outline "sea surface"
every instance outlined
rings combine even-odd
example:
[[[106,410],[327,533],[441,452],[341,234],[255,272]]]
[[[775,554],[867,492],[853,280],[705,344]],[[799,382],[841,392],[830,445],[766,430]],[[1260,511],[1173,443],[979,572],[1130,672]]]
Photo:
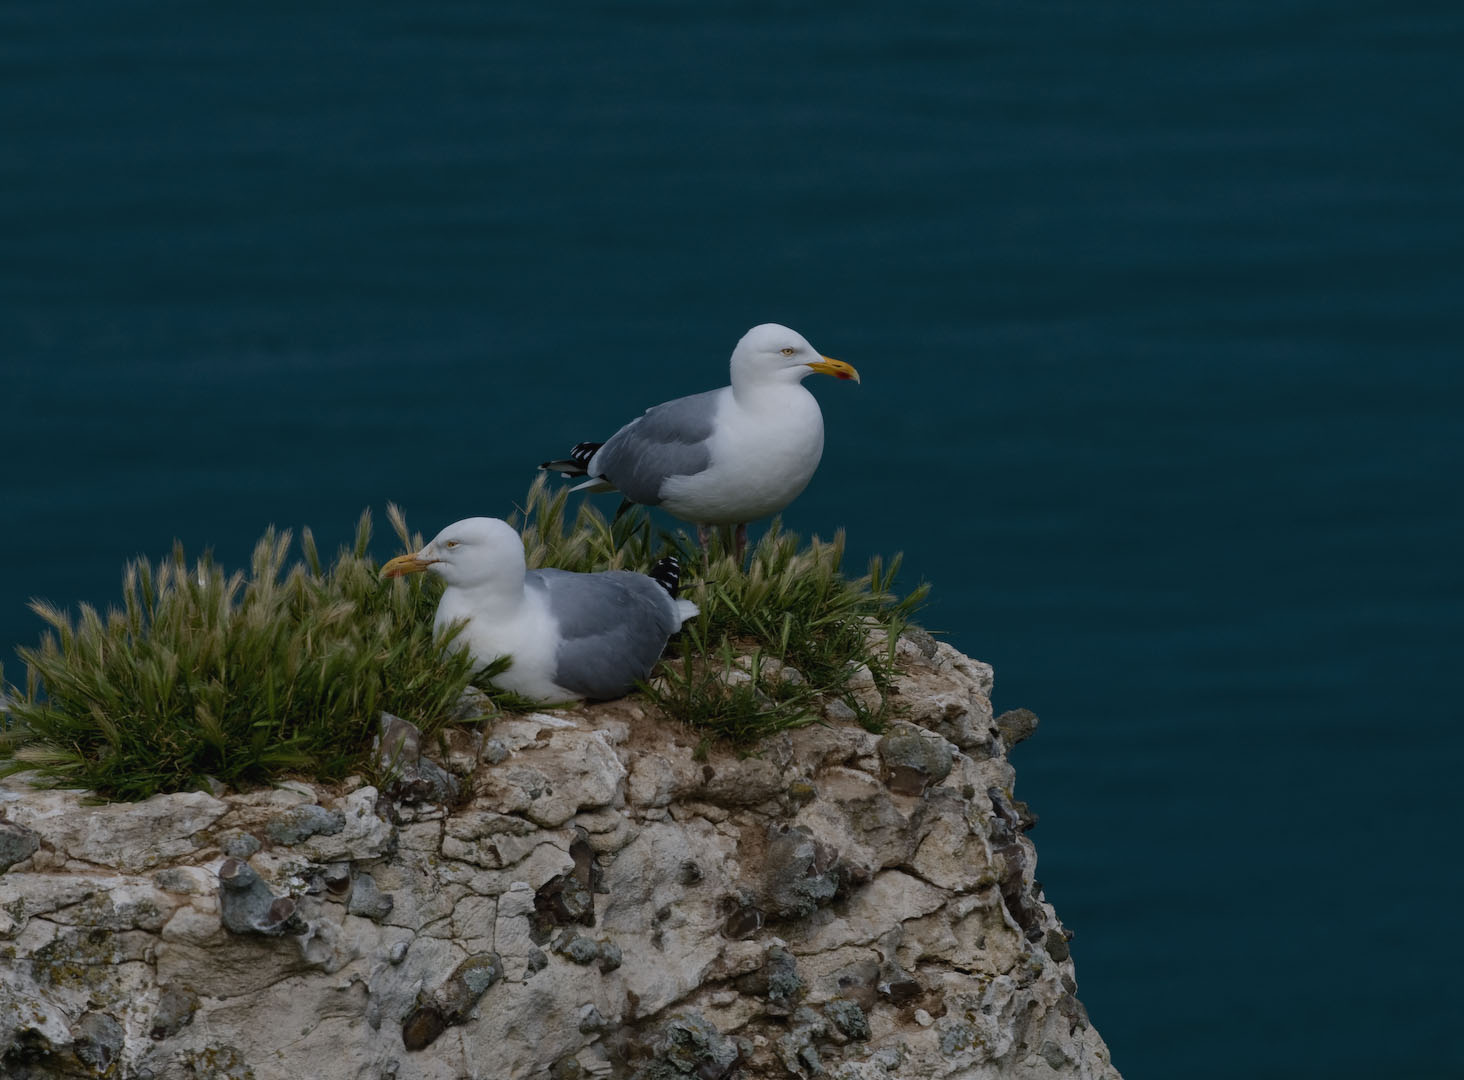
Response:
[[[1074,938],[1080,996],[1128,1079],[1460,1077],[1460,648],[1464,641],[1464,84],[1464,6],[1402,2],[912,2],[356,3],[218,5],[11,0],[0,11],[0,653],[8,680],[24,677],[11,649],[40,635],[27,599],[108,604],[130,556],[165,556],[175,539],[238,565],[266,525],[312,526],[328,547],[348,538],[359,511],[397,501],[427,534],[461,516],[510,513],[542,460],[607,433],[653,402],[721,384],[732,345],[755,322],[784,321],[863,374],[862,386],[814,378],[829,433],[821,470],[785,520],[804,535],[846,528],[855,569],[872,553],[905,552],[904,583],[933,582],[925,623],[997,669],[996,705],[1034,708],[1041,730],[1015,752],[1020,796],[1038,812],[1039,877]]]

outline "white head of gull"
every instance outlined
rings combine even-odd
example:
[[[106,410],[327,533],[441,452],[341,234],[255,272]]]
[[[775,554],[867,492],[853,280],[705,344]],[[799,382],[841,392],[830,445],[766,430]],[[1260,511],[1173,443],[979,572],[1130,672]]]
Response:
[[[446,584],[433,624],[440,634],[459,621],[466,623],[456,641],[468,650],[476,663],[485,666],[506,655],[512,659],[508,669],[493,678],[494,685],[542,704],[584,698],[600,700],[622,696],[649,675],[670,636],[698,612],[694,603],[674,598],[677,569],[674,559],[661,560],[654,577],[627,571],[577,573],[550,569],[527,571],[522,538],[503,520],[477,517],[450,524],[418,552],[395,557],[381,568],[384,578],[425,571],[439,575]]]

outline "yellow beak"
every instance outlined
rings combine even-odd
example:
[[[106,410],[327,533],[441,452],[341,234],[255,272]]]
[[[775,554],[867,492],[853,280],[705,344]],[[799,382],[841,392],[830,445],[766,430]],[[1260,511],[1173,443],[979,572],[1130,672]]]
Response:
[[[423,559],[416,553],[397,556],[389,561],[381,567],[380,576],[384,578],[393,578],[424,571],[438,560],[430,559]]]
[[[807,364],[813,371],[823,374],[831,375],[839,379],[860,382],[860,377],[856,369],[850,364],[825,356],[818,361]]]

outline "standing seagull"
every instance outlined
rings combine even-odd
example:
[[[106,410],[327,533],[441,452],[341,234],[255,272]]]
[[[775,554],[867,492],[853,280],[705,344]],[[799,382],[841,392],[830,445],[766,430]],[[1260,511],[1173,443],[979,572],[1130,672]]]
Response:
[[[655,666],[670,636],[699,611],[692,602],[674,598],[680,572],[674,558],[662,559],[653,570],[654,577],[626,571],[579,573],[550,569],[527,571],[522,538],[503,520],[478,517],[450,524],[420,551],[391,559],[380,570],[385,578],[428,570],[443,578],[447,586],[437,608],[433,627],[440,633],[458,620],[467,620],[461,637],[475,662],[484,666],[505,655],[512,664],[492,681],[499,687],[544,704],[581,698],[603,700],[623,696]]]
[[[852,365],[820,355],[803,336],[785,326],[770,323],[754,327],[739,341],[731,356],[731,385],[657,405],[616,432],[607,442],[577,444],[567,459],[545,462],[539,467],[571,477],[589,477],[573,490],[620,491],[629,502],[661,507],[674,516],[697,525],[699,539],[705,547],[711,526],[735,525],[738,562],[745,552],[747,523],[782,510],[804,490],[821,460],[824,422],[816,399],[800,383],[814,372],[860,381]]]

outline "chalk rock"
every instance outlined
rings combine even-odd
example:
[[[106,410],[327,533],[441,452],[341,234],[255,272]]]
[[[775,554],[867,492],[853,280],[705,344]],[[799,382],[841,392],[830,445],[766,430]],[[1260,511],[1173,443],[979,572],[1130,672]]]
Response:
[[[71,791],[37,791],[23,797],[13,788],[0,802],[11,822],[31,829],[43,844],[63,854],[67,859],[115,868],[126,873],[138,873],[175,860],[197,849],[197,837],[230,809],[227,803],[198,792],[157,795],[140,803],[87,805]]]
[[[759,1080],[776,1077],[1118,1080],[1107,1051],[1078,999],[1071,937],[1036,884],[1031,812],[1018,798],[1006,750],[1034,730],[1028,713],[992,714],[990,668],[912,630],[893,645],[899,669],[892,681],[854,674],[864,707],[885,696],[897,719],[882,735],[836,722],[780,734],[742,755],[717,747],[698,757],[699,737],[636,700],[508,717],[450,740],[446,769],[431,761],[410,724],[386,722],[380,751],[406,770],[381,790],[358,781],[332,790],[296,781],[249,793],[167,795],[130,805],[89,805],[84,793],[34,790],[18,775],[0,784],[0,1070],[21,1080],[90,1075],[293,1080],[301,1076],[451,1080],[464,1076]]]

